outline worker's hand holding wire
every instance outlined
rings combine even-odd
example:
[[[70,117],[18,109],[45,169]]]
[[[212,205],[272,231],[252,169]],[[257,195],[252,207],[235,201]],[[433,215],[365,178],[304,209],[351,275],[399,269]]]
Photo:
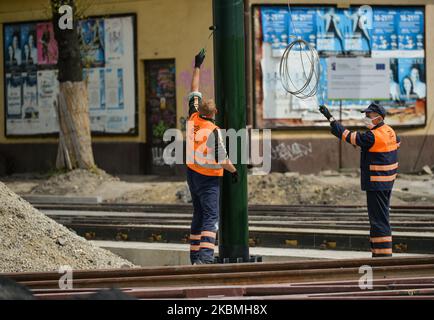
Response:
[[[205,49],[202,49],[195,57],[195,68],[200,68],[205,58]]]
[[[231,173],[232,179],[232,183],[236,184],[236,182],[237,184],[239,180],[239,176],[237,171]]]
[[[323,105],[322,104],[319,108],[319,110],[327,119],[328,120],[332,119],[333,117],[327,107]]]

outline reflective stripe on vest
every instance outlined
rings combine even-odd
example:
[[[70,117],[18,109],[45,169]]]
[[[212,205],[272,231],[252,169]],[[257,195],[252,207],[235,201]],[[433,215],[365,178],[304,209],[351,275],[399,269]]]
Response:
[[[395,132],[390,126],[384,124],[384,125],[371,131],[374,135],[375,139],[375,143],[369,150],[369,154],[370,161],[369,165],[370,175],[370,182],[377,183],[388,183],[392,182],[396,179],[398,166],[397,157],[397,153],[398,145]]]
[[[218,128],[213,122],[200,118],[199,113],[197,112],[192,114],[187,123],[187,166],[191,169],[201,174],[209,176],[223,176],[223,169],[220,164],[217,163],[212,153],[214,151],[207,147],[208,136],[213,133],[214,130]],[[192,122],[193,126],[190,126]]]

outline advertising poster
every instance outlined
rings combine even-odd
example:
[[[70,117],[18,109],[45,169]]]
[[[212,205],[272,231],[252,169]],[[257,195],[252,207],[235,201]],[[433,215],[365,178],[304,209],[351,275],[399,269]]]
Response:
[[[271,45],[272,51],[273,56],[280,56],[288,44],[288,18],[289,14],[288,10],[282,9],[273,9],[271,10],[267,10],[262,17],[262,21],[264,21],[266,27],[265,31],[264,36]]]
[[[36,34],[36,24],[25,24],[21,26],[21,42],[22,60],[22,64],[24,69],[30,69],[35,68],[38,63],[37,45],[36,40],[37,39]]]
[[[398,39],[398,46],[400,50],[424,50],[424,13],[422,9],[416,9],[408,9],[400,10],[398,16],[398,28],[399,32]]]
[[[38,96],[37,83],[37,74],[35,70],[34,72],[22,73],[22,93],[23,97],[22,106],[24,115],[24,119],[39,119],[38,103],[37,94]]]
[[[57,44],[56,40],[55,40],[53,27],[51,22],[46,22],[42,23],[38,23],[36,26],[37,42],[37,57],[39,65],[53,65],[57,64],[58,53]]]
[[[22,78],[20,73],[14,73],[10,74],[6,74],[6,94],[7,118],[11,119],[22,118],[22,93],[21,89],[22,85]]]
[[[42,70],[38,72],[37,78],[38,86],[38,104],[41,109],[48,106],[53,106],[55,101],[57,100],[58,90],[59,92],[57,77],[57,71],[53,70]]]
[[[343,10],[344,16],[346,17],[342,17],[342,23],[345,27],[345,51],[350,54],[355,55],[369,55],[372,53],[372,49],[371,45],[372,41],[372,34],[371,34],[373,18],[373,14],[372,10],[365,10],[364,7],[360,7],[356,8],[352,8],[348,10]]]
[[[289,22],[289,34],[292,35],[296,34],[298,38],[300,38],[311,44],[315,48],[317,44],[316,34],[317,26],[316,11],[314,8],[310,9],[305,9],[296,7],[291,10],[291,14],[292,20],[288,18]],[[289,38],[290,43],[295,38]]]
[[[88,19],[79,22],[78,27],[79,40],[81,48],[82,62],[84,66],[88,68],[93,67],[100,67],[104,66],[105,49],[104,40],[104,19]]]
[[[394,126],[423,125],[426,119],[426,64],[424,42],[424,7],[386,6],[352,6],[347,9],[340,9],[333,6],[291,6],[291,19],[287,6],[276,7],[263,5],[254,7],[254,48],[255,66],[254,79],[255,101],[255,118],[257,127],[262,128],[313,127],[327,125],[317,111],[318,103],[325,102],[334,113],[339,115],[346,126],[361,126],[360,110],[374,101],[384,106],[388,112],[388,122]],[[279,49],[282,45],[277,35],[281,33],[284,10],[288,11],[288,43],[299,37],[309,42],[313,46],[316,38],[316,48],[320,55],[321,69],[317,96],[302,101],[283,90],[280,77],[279,66],[284,49]],[[334,59],[342,62],[346,59],[356,57],[366,59],[366,66],[379,67],[371,73],[349,72],[341,80],[344,85],[336,87],[333,96],[329,96],[330,86],[327,69],[331,70]],[[305,82],[302,70],[302,65],[310,69],[309,59],[302,59],[290,56],[291,77],[296,87]],[[370,97],[374,91],[376,96]]]
[[[3,37],[4,41],[5,85],[5,93],[6,135],[27,135],[50,134],[58,132],[58,123],[54,106],[58,98],[59,88],[57,64],[57,47],[51,22],[22,22],[24,23],[5,24]],[[136,132],[136,102],[134,30],[134,15],[119,17],[93,18],[79,22],[79,36],[82,47],[81,54],[83,58],[92,67],[83,69],[83,76],[87,84],[89,101],[89,111],[92,132],[121,134]]]
[[[398,59],[398,65],[399,69],[398,73],[401,90],[401,101],[409,102],[414,101],[418,99],[425,99],[427,93],[425,76],[424,59],[416,59],[404,58],[402,59]]]
[[[118,18],[111,18],[105,20],[104,26],[105,44],[105,58],[106,64],[112,65],[121,63],[121,60],[125,52],[124,43],[124,31],[125,27],[122,19]]]
[[[398,11],[394,9],[389,9],[379,8],[374,10],[373,15],[372,42],[372,49],[374,52],[379,51],[379,52],[388,54],[391,56],[393,51],[398,50],[398,26],[396,22],[398,15]]]
[[[105,109],[105,72],[103,68],[92,68],[83,70],[85,80],[87,84],[89,104],[89,110],[96,110]]]
[[[20,66],[22,62],[21,39],[21,31],[19,25],[9,25],[4,27],[4,47],[5,53],[4,51],[5,66],[7,71],[16,70]]]
[[[341,54],[345,54],[345,43],[344,32],[348,25],[349,19],[343,14],[343,10],[332,7],[326,7],[324,8],[318,8],[316,17],[317,23],[317,50],[322,55],[331,55],[336,53]]]

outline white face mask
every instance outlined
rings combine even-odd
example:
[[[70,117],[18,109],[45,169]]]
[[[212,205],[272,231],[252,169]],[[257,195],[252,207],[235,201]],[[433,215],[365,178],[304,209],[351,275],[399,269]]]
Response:
[[[380,117],[377,117],[372,119],[366,116],[363,120],[364,123],[367,128],[370,129],[374,128],[376,125],[372,122],[376,119]]]

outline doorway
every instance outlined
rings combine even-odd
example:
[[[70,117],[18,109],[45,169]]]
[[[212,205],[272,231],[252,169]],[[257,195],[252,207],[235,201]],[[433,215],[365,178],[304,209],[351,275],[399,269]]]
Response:
[[[172,128],[176,128],[177,119],[176,104],[176,71],[174,59],[166,59],[164,60],[145,60],[145,67],[146,108],[147,139],[148,162],[147,170],[149,174],[164,175],[174,173],[174,167],[164,164],[163,151],[165,147],[169,142],[164,142],[163,137],[165,130]]]

